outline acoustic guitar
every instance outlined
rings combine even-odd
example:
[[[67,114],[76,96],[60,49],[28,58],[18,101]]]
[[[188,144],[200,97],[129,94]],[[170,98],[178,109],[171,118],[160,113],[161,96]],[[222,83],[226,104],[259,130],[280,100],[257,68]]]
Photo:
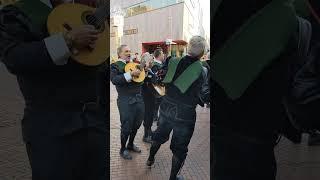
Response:
[[[72,55],[72,59],[76,61],[81,64],[88,66],[94,66],[99,65],[103,63],[108,60],[109,54],[109,26],[106,22],[109,13],[109,9],[107,5],[103,5],[97,8],[93,8],[85,5],[74,3],[65,3],[60,5],[53,9],[48,18],[47,22],[47,26],[49,34],[53,34],[70,31],[72,28],[79,27],[83,25],[92,25],[100,32],[94,48],[88,46],[88,48],[78,51]]]
[[[144,80],[146,76],[146,72],[144,71],[145,63],[146,62],[143,62],[140,64],[132,62],[128,63],[127,63],[125,67],[125,72],[130,72],[135,70],[138,69],[141,71],[140,75],[137,77],[132,77],[132,81],[139,83],[144,81]]]

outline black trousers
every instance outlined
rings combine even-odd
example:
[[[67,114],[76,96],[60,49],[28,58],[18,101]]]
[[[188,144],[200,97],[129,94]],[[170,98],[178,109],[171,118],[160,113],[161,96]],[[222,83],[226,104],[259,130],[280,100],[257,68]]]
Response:
[[[107,176],[109,169],[107,169],[107,136],[106,131],[95,128],[83,128],[65,136],[53,137],[40,137],[26,143],[27,152],[32,170],[32,174],[33,180],[94,180],[92,179],[100,180],[104,180],[108,178]]]
[[[147,129],[151,129],[153,123],[154,113],[156,106],[156,99],[155,97],[150,90],[148,86],[145,85],[143,89],[143,96],[145,107],[145,111],[144,115],[143,126]]]
[[[142,96],[139,94],[135,95],[137,96],[119,96],[117,100],[117,103],[119,111],[121,124],[121,134],[125,135],[129,135],[132,133],[136,132],[140,127],[144,117],[144,110],[145,108]]]
[[[264,139],[260,139],[256,136],[249,136],[244,133],[235,133],[231,131],[217,127],[213,127],[213,180],[246,180],[250,179],[269,180],[275,180],[276,176],[276,162],[274,154],[274,147],[276,139],[276,135],[268,141]]]
[[[160,118],[158,117],[158,113],[162,99],[162,97],[158,97],[160,98],[155,98],[155,102],[154,115],[154,120],[156,117],[156,119]]]
[[[188,150],[188,146],[192,137],[194,130],[196,119],[196,113],[194,108],[185,108],[185,106],[181,104],[178,104],[171,102],[164,98],[164,99],[161,103],[160,108],[159,125],[153,134],[152,140],[158,143],[162,144],[168,141],[171,131],[173,131],[172,136],[170,147],[171,150],[174,155],[180,159],[178,160],[184,161],[187,155]]]

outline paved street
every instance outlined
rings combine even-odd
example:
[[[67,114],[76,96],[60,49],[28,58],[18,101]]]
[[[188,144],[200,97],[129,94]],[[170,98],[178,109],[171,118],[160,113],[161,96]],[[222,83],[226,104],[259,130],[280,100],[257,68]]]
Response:
[[[31,180],[31,175],[30,168],[22,139],[21,130],[20,124],[23,112],[24,102],[21,95],[20,91],[19,91],[15,77],[8,73],[4,67],[4,65],[0,63],[0,180]]]
[[[17,86],[15,78],[11,75],[10,76],[0,62],[0,180],[30,180],[31,176],[30,169],[22,140],[20,126],[20,122],[23,110],[23,100]],[[125,161],[120,158],[118,153],[119,149],[119,128],[118,111],[115,103],[116,93],[111,93],[111,140],[111,180],[117,180],[124,179],[128,180],[135,179],[148,180],[167,179],[170,173],[171,157],[171,153],[169,150],[169,142],[162,146],[157,155],[155,166],[151,169],[145,168],[145,162],[147,158],[149,146],[141,141],[143,132],[142,127],[139,131],[136,142],[143,151],[141,155],[135,155],[132,161]],[[278,171],[278,176],[277,180],[320,180],[320,147],[308,147],[306,144],[306,136],[304,136],[304,142],[300,145],[294,145],[283,138],[277,147]],[[181,173],[189,180],[209,180],[209,123],[207,118],[209,113],[208,109],[198,108],[199,117],[196,125],[196,129],[190,145],[190,154]],[[111,92],[115,92],[113,88]],[[132,174],[132,178],[128,177]]]
[[[276,154],[278,162],[278,176],[277,180],[320,180],[320,146],[314,147],[309,147],[307,144],[307,137],[308,136],[304,135],[302,144],[296,145],[290,142],[286,138],[282,138],[280,143],[276,149]]]
[[[148,168],[145,164],[149,153],[150,145],[146,143],[142,142],[143,132],[143,125],[139,130],[135,141],[136,145],[142,149],[142,154],[133,154],[133,160],[130,161],[122,159],[119,154],[120,144],[120,126],[119,115],[116,103],[116,92],[114,86],[110,86],[111,97],[110,101],[111,121],[111,148],[110,152],[111,160],[111,180],[164,180],[169,179],[171,164],[171,160],[172,154],[169,148],[170,144],[170,140],[162,146],[156,156],[155,164],[152,168]],[[187,180],[210,180],[210,136],[209,138],[210,132],[209,119],[210,113],[209,109],[205,108],[197,108],[198,118],[195,130],[189,146],[189,152],[184,166],[181,173],[185,178]],[[155,128],[155,123],[153,128]]]

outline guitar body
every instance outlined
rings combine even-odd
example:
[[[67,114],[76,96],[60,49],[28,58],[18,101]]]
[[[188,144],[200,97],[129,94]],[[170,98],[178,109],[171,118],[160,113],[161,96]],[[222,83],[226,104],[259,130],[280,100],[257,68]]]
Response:
[[[47,22],[47,26],[49,34],[54,34],[63,32],[67,32],[67,30],[63,24],[68,24],[71,28],[75,28],[83,25],[88,24],[87,20],[85,17],[93,13],[96,9],[85,5],[79,4],[66,3],[60,5],[53,9],[48,18]],[[81,64],[89,66],[96,66],[101,64],[107,60],[109,56],[109,45],[108,41],[109,35],[109,25],[104,22],[102,28],[97,30],[101,31],[100,32],[97,39],[95,49],[86,48],[88,49],[83,49],[76,54],[72,56],[72,59],[76,61]]]
[[[125,67],[125,72],[130,72],[136,70],[134,69],[139,69],[139,67],[140,65],[136,63],[130,62],[131,63],[127,63]],[[144,70],[142,70],[139,77],[133,77],[132,81],[133,80],[135,82],[139,83],[143,81],[144,81],[144,80],[146,76],[146,74]]]

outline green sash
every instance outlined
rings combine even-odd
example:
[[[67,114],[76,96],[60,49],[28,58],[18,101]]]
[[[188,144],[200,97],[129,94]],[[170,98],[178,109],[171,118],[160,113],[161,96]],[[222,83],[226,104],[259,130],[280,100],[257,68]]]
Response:
[[[203,68],[201,62],[197,61],[193,63],[174,81],[174,85],[182,92],[180,93],[185,93],[192,84],[194,82],[198,79],[201,73]]]
[[[163,65],[159,63],[154,61],[152,65],[152,66],[156,66],[154,65],[161,67]]]
[[[287,2],[290,0],[274,0],[248,20],[240,29],[240,30],[231,37],[231,39],[226,42],[225,46],[217,51],[213,58],[215,61],[215,79],[223,88],[231,99],[235,99],[241,96],[247,88],[258,76],[261,71],[275,59],[285,48],[292,34],[296,29],[297,25],[296,16],[292,3]]]
[[[117,65],[119,72],[124,73],[125,71],[124,72],[125,66],[126,64],[124,62],[120,61],[116,61],[115,64]]]
[[[172,82],[172,80],[176,71],[176,69],[181,58],[178,58],[174,57],[169,60],[168,70],[164,79],[162,82],[164,83],[168,83]]]
[[[185,93],[188,89],[193,83],[195,81],[198,79],[202,71],[202,65],[200,61],[193,62],[188,68],[183,71],[183,72],[173,83],[180,91],[181,93]],[[171,83],[175,74],[177,67],[181,58],[174,58],[170,60],[169,63],[168,71],[163,81],[163,83]]]
[[[52,9],[45,4],[43,3],[39,0],[21,0],[13,4],[17,7],[27,15],[30,19],[35,28],[40,28],[39,31],[43,31],[42,27],[43,28],[46,28],[46,24],[48,16],[52,10]]]

